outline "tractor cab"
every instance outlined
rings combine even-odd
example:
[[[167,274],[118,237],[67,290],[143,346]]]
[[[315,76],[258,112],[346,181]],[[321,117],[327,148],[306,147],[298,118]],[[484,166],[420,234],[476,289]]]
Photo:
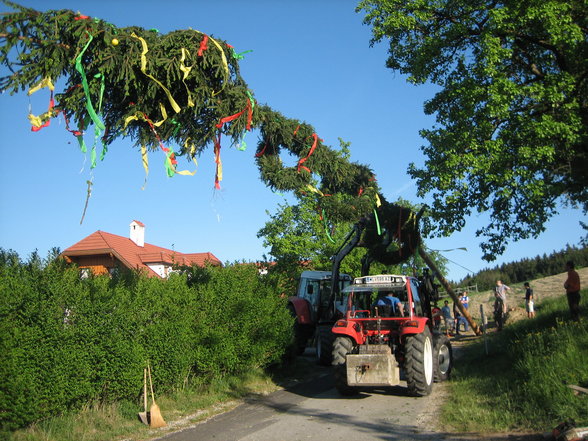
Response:
[[[418,289],[418,282],[416,278],[400,275],[377,275],[355,278],[352,284],[343,290],[343,295],[347,297],[347,302],[346,318],[382,318],[422,316],[422,307]]]

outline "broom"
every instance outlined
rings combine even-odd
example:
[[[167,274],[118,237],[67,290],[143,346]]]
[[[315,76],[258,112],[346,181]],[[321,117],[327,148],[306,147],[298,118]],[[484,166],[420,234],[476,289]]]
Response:
[[[151,392],[152,400],[152,404],[150,408],[150,428],[156,428],[164,427],[167,425],[162,416],[159,407],[156,403],[154,397],[150,366],[148,362],[148,372]]]
[[[141,422],[146,425],[149,425],[147,413],[147,370],[148,369],[144,368],[144,380],[143,395],[144,407],[144,411],[138,413],[138,416]]]

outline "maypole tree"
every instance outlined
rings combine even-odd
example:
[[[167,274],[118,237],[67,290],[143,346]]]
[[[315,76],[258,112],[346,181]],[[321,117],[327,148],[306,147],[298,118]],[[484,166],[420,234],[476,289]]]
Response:
[[[242,149],[244,133],[259,129],[260,139],[255,155],[261,178],[272,189],[292,192],[298,197],[314,196],[318,215],[327,223],[352,222],[364,216],[374,216],[376,221],[364,234],[363,245],[371,248],[381,242],[379,237],[386,233],[394,237],[389,246],[374,252],[386,264],[394,264],[406,259],[420,243],[416,214],[412,210],[388,203],[381,194],[373,171],[367,166],[351,162],[338,151],[326,145],[311,125],[282,115],[266,105],[260,105],[239,72],[239,61],[245,56],[224,40],[192,29],[161,34],[158,30],[135,27],[119,28],[103,20],[68,10],[38,11],[4,0],[15,11],[2,15],[0,23],[0,62],[10,73],[0,78],[0,91],[36,93],[48,89],[48,108],[28,115],[32,131],[38,131],[49,125],[54,118],[64,118],[67,131],[77,138],[82,153],[90,149],[91,169],[107,154],[108,146],[117,138],[129,138],[139,148],[146,174],[149,170],[148,153],[161,149],[168,176],[195,173],[178,169],[178,157],[193,160],[207,148],[212,147],[216,164],[215,188],[220,188],[222,177],[221,146],[228,141]],[[280,157],[283,148],[298,159],[295,166],[285,168]],[[55,84],[62,79],[66,80],[62,91],[55,90]]]

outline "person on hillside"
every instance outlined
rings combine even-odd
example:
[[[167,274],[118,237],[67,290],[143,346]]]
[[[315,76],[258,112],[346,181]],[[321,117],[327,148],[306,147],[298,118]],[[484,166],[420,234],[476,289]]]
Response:
[[[453,326],[454,322],[449,305],[449,301],[445,300],[444,305],[441,309],[442,314],[446,331],[454,332],[453,331]]]
[[[457,310],[456,321],[456,333],[459,334],[462,322],[464,326],[464,332],[469,332],[469,326],[466,317],[461,314],[458,308],[454,308],[454,314]],[[459,302],[462,304],[463,308],[467,310],[469,302],[469,298],[465,290],[458,298]]]
[[[580,291],[581,287],[579,274],[575,270],[575,266],[572,261],[568,261],[566,264],[567,275],[568,273],[567,279],[564,284],[564,288],[566,289],[566,293],[571,316],[572,320],[579,321],[580,303]]]
[[[495,311],[495,317],[497,324],[498,330],[502,330],[506,315],[507,309],[507,299],[506,292],[510,290],[508,286],[503,284],[501,280],[497,280],[494,293],[495,295],[495,303],[494,307]]]
[[[524,284],[525,290],[525,300],[526,310],[528,318],[535,318],[534,305],[533,289],[530,288],[530,286],[529,282],[525,282]]]

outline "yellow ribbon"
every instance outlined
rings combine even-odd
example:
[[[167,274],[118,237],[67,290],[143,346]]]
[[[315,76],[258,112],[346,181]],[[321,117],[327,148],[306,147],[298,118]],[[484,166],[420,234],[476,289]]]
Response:
[[[54,86],[52,82],[51,78],[47,77],[42,80],[35,86],[33,88],[29,89],[28,94],[29,96],[41,89],[47,87],[52,91],[54,90]]]
[[[192,100],[191,93],[185,81],[189,74],[193,66],[187,67],[184,62],[186,58],[190,54],[185,48],[181,48],[180,69],[183,73],[182,81],[186,89],[188,98],[188,104],[187,102],[188,107],[194,107],[195,105],[194,101]]]
[[[177,114],[182,110],[172,96],[170,91],[159,81],[151,75],[147,73],[147,60],[146,55],[148,52],[148,47],[147,43],[143,38],[138,36],[134,32],[130,35],[137,39],[141,42],[142,47],[141,62],[141,70],[145,75],[151,79],[163,89],[166,94],[169,101],[172,107]]]
[[[159,103],[160,109],[163,119],[157,122],[153,123],[154,126],[159,127],[166,121],[168,116],[166,110],[165,106],[161,103]]]
[[[319,194],[319,195],[324,197],[324,194],[319,190],[310,184],[309,185],[308,183],[306,188],[312,192]]]
[[[196,151],[196,148],[194,143],[192,143],[190,147],[190,151],[189,153],[193,162],[194,162],[197,168],[198,164],[194,156]],[[175,173],[182,175],[191,176],[195,175],[195,174],[197,170],[192,171],[194,172],[187,171],[189,170],[178,171],[174,169]],[[184,144],[184,148],[187,148],[189,140],[189,137],[185,142]]]
[[[378,194],[376,193],[375,197],[376,199],[376,207],[380,207],[382,204]]]
[[[220,90],[216,92],[213,92],[213,96],[214,96],[220,93],[224,88],[227,82],[228,82],[229,72],[228,64],[225,53],[219,43],[211,37],[209,35],[209,40],[213,42],[220,52],[224,69],[225,69],[225,80]]]
[[[148,156],[147,149],[144,143],[141,146],[141,154],[143,167],[145,171],[145,179],[144,184],[142,188],[142,190],[144,190],[146,186],[148,174],[149,173]]]
[[[44,125],[46,121],[53,117],[54,113],[53,109],[49,109],[49,110],[37,116],[29,112],[28,118],[31,124],[35,127],[40,127]],[[45,87],[49,88],[53,93],[54,89],[54,86],[50,77],[46,77],[28,91],[29,96]]]

